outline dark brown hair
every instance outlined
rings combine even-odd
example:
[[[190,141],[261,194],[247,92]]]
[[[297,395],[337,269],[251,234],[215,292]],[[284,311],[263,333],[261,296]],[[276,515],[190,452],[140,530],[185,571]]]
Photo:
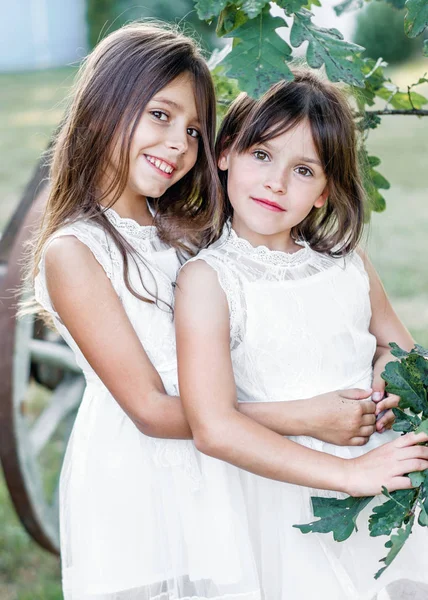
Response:
[[[122,194],[127,182],[129,169],[129,152],[134,133],[145,107],[153,96],[177,77],[186,74],[192,79],[201,133],[196,164],[182,179],[168,189],[159,199],[148,199],[155,211],[154,223],[162,240],[181,251],[190,253],[190,248],[207,245],[212,239],[213,223],[219,220],[217,207],[220,190],[214,156],[215,122],[215,94],[209,70],[195,42],[171,27],[164,25],[133,23],[114,32],[101,41],[81,67],[70,105],[60,127],[53,146],[50,179],[50,194],[34,251],[31,277],[35,276],[45,243],[64,223],[87,217],[107,231],[120,250],[124,264],[124,280],[129,291],[142,300],[148,300],[133,289],[129,280],[129,258],[151,269],[103,214],[102,202],[111,207]],[[100,189],[100,183],[113,148],[117,142],[120,149],[117,172],[107,189]]]
[[[325,174],[329,191],[328,199],[324,207],[312,210],[302,223],[295,227],[292,232],[293,238],[306,240],[314,250],[336,256],[346,255],[356,247],[361,237],[364,224],[365,196],[359,173],[356,142],[356,131],[351,110],[346,97],[340,89],[329,82],[321,80],[309,70],[294,71],[294,81],[282,81],[274,85],[256,102],[243,93],[234,101],[225,117],[217,137],[216,148],[217,160],[227,148],[240,154],[258,144],[263,143],[291,129],[304,120],[309,122],[315,146]],[[225,196],[224,221],[232,216],[233,210],[227,198],[227,171],[221,171],[219,175]]]

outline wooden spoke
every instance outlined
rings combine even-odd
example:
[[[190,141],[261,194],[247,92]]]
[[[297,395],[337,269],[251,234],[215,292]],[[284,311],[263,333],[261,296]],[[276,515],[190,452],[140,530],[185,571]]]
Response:
[[[73,373],[80,374],[82,370],[78,366],[74,355],[72,351],[68,346],[49,341],[37,339],[31,339],[29,342],[29,347],[31,359],[34,363],[42,363],[46,365],[65,369]]]
[[[85,386],[85,381],[83,376],[74,376],[66,375],[63,380],[54,391],[50,402],[34,424],[29,434],[30,441],[33,448],[34,456],[37,456],[47,443],[59,425],[69,413],[78,408],[82,397]]]

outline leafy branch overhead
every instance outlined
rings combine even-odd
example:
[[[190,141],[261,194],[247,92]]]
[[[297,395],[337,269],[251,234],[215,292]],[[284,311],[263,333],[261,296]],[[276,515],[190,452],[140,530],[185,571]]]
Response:
[[[422,527],[428,526],[428,470],[409,474],[413,488],[408,490],[398,490],[390,493],[383,487],[383,495],[389,499],[385,502],[374,506],[368,522],[370,536],[374,537],[382,535],[390,536],[385,546],[389,553],[380,561],[385,564],[375,575],[376,580],[397,556],[412,532],[415,522]],[[382,376],[387,383],[386,391],[400,396],[399,408],[393,410],[396,416],[393,429],[402,433],[428,431],[428,351],[417,344],[410,353],[391,343],[391,353],[399,360],[388,363]],[[312,497],[314,516],[320,519],[304,525],[294,525],[304,533],[332,533],[335,541],[343,541],[349,538],[357,528],[357,519],[362,510],[372,501],[374,497],[360,498],[347,497],[343,499]]]
[[[380,125],[383,114],[391,114],[395,111],[406,114],[425,116],[428,112],[424,108],[428,103],[428,99],[413,89],[428,81],[425,75],[414,84],[403,90],[393,83],[384,73],[385,62],[379,57],[368,58],[361,56],[364,48],[345,40],[337,29],[319,27],[313,21],[314,17],[309,8],[313,5],[321,6],[320,0],[247,0],[195,0],[195,5],[199,18],[211,22],[216,21],[216,32],[218,37],[231,40],[230,52],[222,52],[224,56],[214,75],[219,84],[217,90],[221,105],[228,103],[240,89],[257,98],[274,83],[282,79],[289,80],[293,78],[289,63],[294,59],[293,48],[300,48],[306,43],[306,63],[314,69],[323,68],[331,81],[348,83],[355,98],[357,127],[364,135]],[[374,168],[380,165],[380,158],[368,155],[363,146],[360,151],[363,177],[371,211],[382,212],[386,206],[385,200],[380,190],[389,189],[389,182]],[[397,9],[406,9],[403,27],[408,36],[414,37],[421,34],[428,25],[428,0],[383,0]],[[362,8],[365,0],[343,0],[334,7],[337,14]],[[273,5],[282,10],[282,16],[272,16],[270,11]],[[375,103],[383,102],[384,109],[373,109]],[[428,40],[424,41],[424,54],[428,57]]]

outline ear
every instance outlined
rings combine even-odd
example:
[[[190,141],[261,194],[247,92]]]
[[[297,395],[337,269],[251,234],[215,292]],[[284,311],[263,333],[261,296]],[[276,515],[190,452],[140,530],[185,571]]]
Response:
[[[325,205],[326,202],[328,198],[329,192],[329,191],[327,184],[324,190],[320,196],[317,199],[314,204],[314,207],[319,208],[320,208]]]
[[[225,150],[220,156],[219,160],[218,161],[218,167],[220,170],[224,171],[228,170],[229,166],[229,150]]]

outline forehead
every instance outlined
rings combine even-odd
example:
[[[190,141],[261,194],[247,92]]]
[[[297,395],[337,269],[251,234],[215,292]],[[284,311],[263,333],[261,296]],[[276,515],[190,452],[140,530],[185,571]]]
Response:
[[[162,102],[169,105],[175,109],[190,115],[197,117],[197,110],[194,85],[194,81],[190,74],[184,73],[171,81],[151,98],[151,101]]]

